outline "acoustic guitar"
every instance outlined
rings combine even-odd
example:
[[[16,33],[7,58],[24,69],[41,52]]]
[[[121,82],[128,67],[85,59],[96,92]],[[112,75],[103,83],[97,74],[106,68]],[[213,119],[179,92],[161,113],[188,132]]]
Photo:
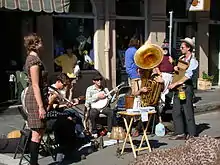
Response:
[[[119,87],[120,87],[126,83],[123,82],[109,92],[104,95],[107,96],[103,99],[101,99],[95,102],[91,103],[91,108],[100,110],[103,109],[109,105],[109,101],[110,101],[108,97],[109,95],[115,91],[117,91]]]
[[[72,100],[68,100],[68,99],[62,96],[62,95],[55,87],[51,86],[47,88],[49,88],[49,93],[51,94],[55,94],[59,96],[57,97],[59,97],[69,104],[73,106],[77,105],[75,104],[73,99],[73,102]],[[83,102],[85,100],[85,96],[80,96],[77,98],[79,101],[79,103]]]

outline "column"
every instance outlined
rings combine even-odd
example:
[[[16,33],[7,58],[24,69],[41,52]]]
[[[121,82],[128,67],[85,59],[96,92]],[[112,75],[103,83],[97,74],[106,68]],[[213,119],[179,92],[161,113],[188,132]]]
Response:
[[[103,0],[101,2],[98,0],[94,0],[95,5],[96,7],[96,11],[97,11],[95,20],[94,25],[95,23],[94,32],[94,53],[95,69],[98,70],[105,78],[105,70],[106,72],[105,65],[104,47],[104,36],[105,38],[104,29],[104,5]]]
[[[199,20],[198,25],[197,33],[196,44],[196,51],[199,62],[199,77],[203,76],[202,75],[202,73],[204,70],[207,74],[208,72],[208,68],[209,50],[209,14],[205,12],[201,12],[196,15],[197,18],[195,19]]]
[[[43,49],[41,54],[42,58],[42,60],[44,63],[47,70],[50,76],[51,75],[52,75],[54,71],[54,63],[53,44],[53,17],[48,15],[42,15],[37,17],[37,34],[42,37],[43,43]]]
[[[166,0],[148,0],[148,13],[149,11],[148,20],[148,24],[149,30],[148,28],[149,33],[149,37],[148,38],[151,42],[152,43],[156,44],[161,45],[165,37],[166,27],[166,17],[167,19],[166,12]],[[146,14],[145,15],[146,17]]]
[[[110,53],[109,51],[110,58],[110,82],[109,86],[114,87],[112,88],[116,87],[116,6],[115,1],[113,1],[109,0],[109,15],[110,19],[109,17],[110,23]]]

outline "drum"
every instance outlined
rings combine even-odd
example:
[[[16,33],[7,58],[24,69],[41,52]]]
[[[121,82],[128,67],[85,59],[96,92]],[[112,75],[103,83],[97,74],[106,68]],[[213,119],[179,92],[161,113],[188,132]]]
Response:
[[[128,109],[132,109],[133,108],[134,100],[135,97],[133,96],[126,96],[125,99],[125,108]]]

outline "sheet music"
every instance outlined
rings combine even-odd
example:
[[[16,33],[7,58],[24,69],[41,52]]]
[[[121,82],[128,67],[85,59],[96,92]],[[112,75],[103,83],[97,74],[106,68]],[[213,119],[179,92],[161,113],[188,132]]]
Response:
[[[142,111],[141,112],[141,118],[142,122],[144,122],[148,121],[148,112],[144,111],[146,112]]]

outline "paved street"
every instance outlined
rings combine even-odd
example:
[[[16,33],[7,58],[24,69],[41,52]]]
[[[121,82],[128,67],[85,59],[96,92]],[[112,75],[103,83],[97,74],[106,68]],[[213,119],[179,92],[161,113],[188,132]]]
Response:
[[[120,158],[117,158],[115,154],[116,152],[116,145],[112,146],[88,155],[86,159],[79,162],[72,163],[72,164],[79,165],[94,165],[98,164],[113,165],[127,165],[131,160],[132,162],[133,158],[131,151],[128,146],[128,148],[127,153]],[[220,116],[220,111],[214,111],[203,114],[197,115],[196,117],[196,121],[199,129],[201,133],[200,135],[209,135],[214,137],[216,136],[220,136],[219,122]],[[11,131],[15,129],[19,129],[22,127],[23,121],[20,115],[18,114],[14,114],[12,110],[11,112],[7,112],[7,114],[1,114],[0,119],[0,126],[1,134],[6,134]],[[168,140],[168,137],[158,138],[160,137],[153,136],[155,137],[150,137],[151,141],[151,145],[155,148],[166,148],[171,147],[185,143],[182,141],[172,141]],[[13,165],[18,164],[18,159],[15,160],[11,157],[14,155],[10,154],[0,154],[0,163],[6,164],[9,165]],[[40,159],[39,163],[42,165],[47,165],[52,163],[53,162],[51,158],[52,157],[44,157]]]

